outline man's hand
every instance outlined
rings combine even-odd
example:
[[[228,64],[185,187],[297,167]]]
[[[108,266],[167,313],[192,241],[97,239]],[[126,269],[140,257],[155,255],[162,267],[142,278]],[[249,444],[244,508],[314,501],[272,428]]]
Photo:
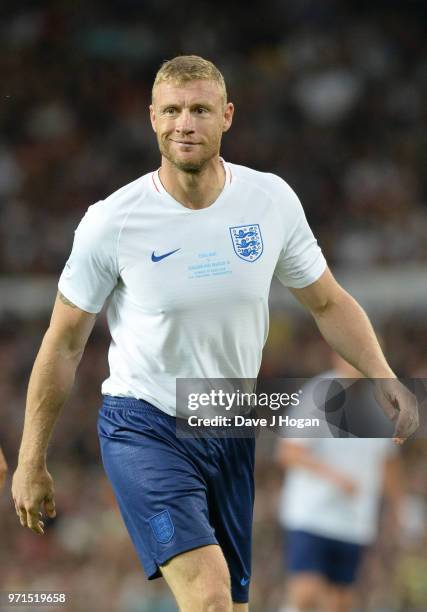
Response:
[[[395,425],[393,440],[396,444],[401,444],[416,431],[419,425],[418,405],[415,395],[410,391],[397,379],[376,379],[374,392],[376,399],[385,413]]]
[[[44,535],[42,516],[39,506],[44,505],[44,510],[48,517],[53,518],[56,516],[54,497],[53,479],[45,467],[41,468],[28,467],[23,465],[18,465],[13,477],[12,486],[12,496],[14,501],[16,512],[19,517],[21,525],[29,528],[40,535]]]

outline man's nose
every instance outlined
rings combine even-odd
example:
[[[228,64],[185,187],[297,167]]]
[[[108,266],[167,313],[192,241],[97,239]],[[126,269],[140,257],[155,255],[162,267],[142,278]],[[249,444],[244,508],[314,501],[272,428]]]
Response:
[[[178,133],[191,133],[194,129],[193,120],[191,114],[188,110],[183,110],[180,114],[175,124],[175,128]]]

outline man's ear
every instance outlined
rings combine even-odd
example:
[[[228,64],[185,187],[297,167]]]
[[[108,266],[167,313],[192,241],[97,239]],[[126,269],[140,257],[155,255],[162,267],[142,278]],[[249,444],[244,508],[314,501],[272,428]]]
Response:
[[[150,104],[149,106],[150,120],[152,127],[153,130],[156,134],[156,129],[155,120],[156,120],[154,108],[153,104]]]
[[[234,106],[230,101],[226,106],[224,113],[223,124],[223,132],[224,132],[228,131],[231,126],[234,112]]]

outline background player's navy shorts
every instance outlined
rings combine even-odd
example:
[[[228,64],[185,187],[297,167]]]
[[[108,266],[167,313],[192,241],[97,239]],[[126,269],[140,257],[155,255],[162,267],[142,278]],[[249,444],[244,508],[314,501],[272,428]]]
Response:
[[[233,602],[244,603],[248,601],[249,582],[251,571],[251,541],[254,489],[253,475],[255,442],[254,438],[176,438],[176,420],[145,401],[105,396],[98,418],[98,430],[104,467],[111,482],[125,523],[148,578],[160,577],[159,566],[180,553],[209,544],[219,544],[227,561],[231,577]]]
[[[303,572],[313,572],[323,575],[331,582],[342,585],[351,585],[355,580],[357,571],[360,565],[361,558],[365,547],[360,545],[317,535],[308,532],[296,530],[287,530],[285,536],[285,556],[287,569],[292,573]]]

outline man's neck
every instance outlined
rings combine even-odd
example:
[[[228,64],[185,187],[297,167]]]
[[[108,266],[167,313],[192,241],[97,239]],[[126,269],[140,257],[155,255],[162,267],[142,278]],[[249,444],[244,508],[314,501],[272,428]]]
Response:
[[[218,197],[224,188],[226,176],[224,167],[219,157],[210,160],[199,173],[192,173],[181,171],[168,161],[166,158],[162,157],[162,164],[159,172],[159,176],[163,186],[170,195],[184,206],[191,209],[200,209],[209,207]]]

